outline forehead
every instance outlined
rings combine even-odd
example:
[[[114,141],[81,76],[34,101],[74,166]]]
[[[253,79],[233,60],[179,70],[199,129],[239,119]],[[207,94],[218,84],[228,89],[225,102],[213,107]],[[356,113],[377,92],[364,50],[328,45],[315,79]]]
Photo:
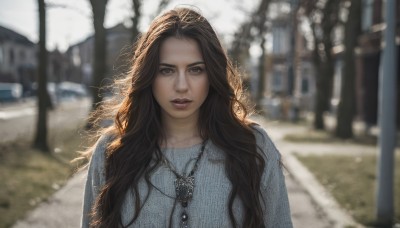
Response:
[[[198,44],[194,39],[188,38],[183,38],[169,37],[161,43],[160,52],[160,63],[166,63],[187,62],[189,63],[197,61],[203,61],[203,59],[200,48]]]

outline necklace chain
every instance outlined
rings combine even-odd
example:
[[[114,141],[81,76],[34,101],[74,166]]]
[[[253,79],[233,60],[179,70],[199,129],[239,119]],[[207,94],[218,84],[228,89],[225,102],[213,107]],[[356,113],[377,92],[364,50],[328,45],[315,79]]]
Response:
[[[175,167],[173,167],[170,161],[164,156],[163,158],[163,162],[171,172],[173,172],[177,179],[174,181],[176,194],[175,204],[177,201],[181,203],[183,209],[181,215],[181,219],[180,228],[189,228],[188,221],[189,217],[186,211],[186,208],[193,197],[193,193],[195,184],[195,180],[194,175],[198,168],[199,162],[203,155],[205,147],[206,141],[203,141],[200,151],[195,161],[195,163],[191,171],[186,176],[186,170],[189,164],[192,159],[191,159],[186,163],[185,168],[183,174],[179,174]],[[174,198],[166,194],[161,191],[156,187],[156,189],[169,198]]]
[[[198,168],[198,162],[201,158],[205,148],[205,141],[204,141],[201,148],[199,155],[196,158],[195,166],[194,166],[192,170],[189,174],[195,175],[194,174],[194,172],[196,172]],[[166,165],[169,170],[172,171],[177,178],[179,177],[183,177],[185,174],[184,172],[184,175],[180,175],[176,170],[164,156],[162,163]],[[166,196],[169,198],[176,200],[177,198],[165,193],[164,191],[163,191],[152,183],[150,181],[151,186],[153,187],[159,192],[165,196]],[[192,157],[187,163],[184,170],[186,170],[191,160],[192,162],[193,158]]]
[[[163,162],[167,167],[170,171],[172,171],[177,178],[181,178],[193,176],[195,172],[196,172],[198,168],[198,164],[204,152],[205,146],[205,141],[203,141],[200,151],[197,157],[196,158],[195,163],[192,169],[186,177],[185,170],[184,173],[182,175],[178,173],[178,172],[175,167],[173,167],[170,161],[164,156],[163,158]],[[186,168],[192,159],[190,159],[186,165],[185,168]]]

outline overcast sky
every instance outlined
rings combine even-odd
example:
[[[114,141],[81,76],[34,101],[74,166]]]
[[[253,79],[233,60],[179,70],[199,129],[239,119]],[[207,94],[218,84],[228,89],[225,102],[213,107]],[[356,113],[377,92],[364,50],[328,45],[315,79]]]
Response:
[[[56,46],[62,51],[66,50],[68,46],[76,43],[84,39],[93,33],[91,14],[91,8],[89,0],[47,0],[46,3],[51,4],[47,11],[47,23],[48,49],[53,50]],[[203,14],[211,23],[220,35],[224,38],[226,42],[230,42],[232,35],[238,26],[246,17],[245,13],[251,11],[259,0],[252,0],[248,1],[236,0],[172,0],[167,9],[171,9],[178,5],[186,4],[198,7]],[[38,23],[37,0],[0,0],[0,25],[13,30],[27,37],[34,42],[38,42]],[[107,7],[105,26],[108,28],[124,21],[127,21],[131,14],[131,0],[109,0]],[[143,8],[144,17],[140,25],[142,31],[146,30],[150,21],[154,16],[160,0],[143,0],[144,3]],[[50,6],[53,4],[58,6]],[[66,7],[58,7],[61,5]]]

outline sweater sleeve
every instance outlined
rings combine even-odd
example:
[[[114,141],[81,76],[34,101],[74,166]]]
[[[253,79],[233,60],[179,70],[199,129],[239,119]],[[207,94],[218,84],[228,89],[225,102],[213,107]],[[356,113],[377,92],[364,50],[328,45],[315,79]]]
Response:
[[[81,228],[88,228],[90,224],[90,215],[92,207],[102,186],[104,185],[105,181],[105,153],[108,140],[109,142],[109,137],[103,135],[97,142],[92,156],[89,165],[86,183],[85,186],[83,204],[83,210],[81,222]]]
[[[265,130],[258,126],[255,127],[257,144],[266,161],[262,181],[262,192],[264,203],[264,220],[266,228],[289,228],[293,227],[292,223],[287,191],[281,163],[281,155],[267,134]]]

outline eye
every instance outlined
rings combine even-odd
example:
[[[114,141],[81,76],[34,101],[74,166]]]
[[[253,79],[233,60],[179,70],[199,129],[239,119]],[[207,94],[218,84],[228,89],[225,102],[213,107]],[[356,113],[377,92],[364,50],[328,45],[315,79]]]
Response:
[[[174,71],[172,68],[171,68],[160,68],[159,71],[160,74],[163,75],[170,75],[175,72]]]
[[[202,67],[198,66],[193,66],[195,67],[191,67],[189,70],[190,73],[195,74],[201,74],[204,70]]]

